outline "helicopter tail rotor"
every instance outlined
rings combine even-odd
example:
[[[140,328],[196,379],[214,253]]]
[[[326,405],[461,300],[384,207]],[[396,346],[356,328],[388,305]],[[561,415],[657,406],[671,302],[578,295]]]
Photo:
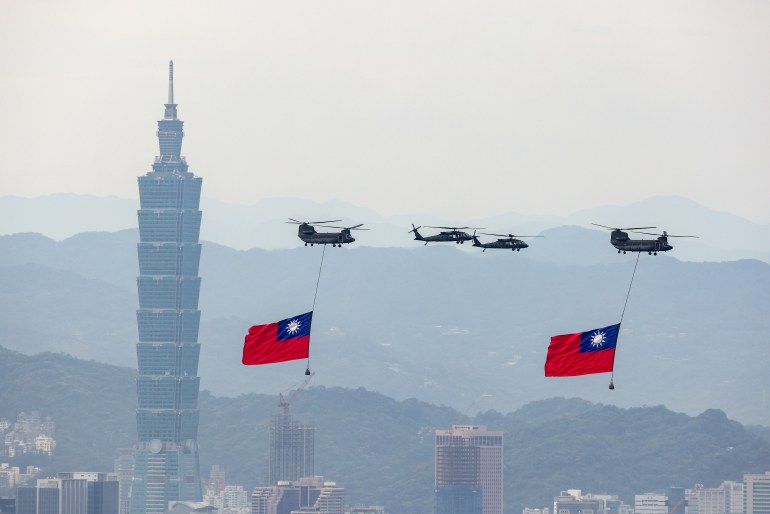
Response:
[[[409,233],[414,233],[414,239],[417,240],[424,240],[423,236],[417,231],[423,226],[414,227],[416,225],[412,224],[413,229],[408,232]]]

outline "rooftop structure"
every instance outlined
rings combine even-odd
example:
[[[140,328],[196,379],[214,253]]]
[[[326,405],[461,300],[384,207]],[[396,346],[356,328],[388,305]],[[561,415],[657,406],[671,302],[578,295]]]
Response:
[[[255,488],[251,497],[251,514],[291,514],[295,512],[307,513],[312,512],[328,514],[344,514],[345,498],[345,490],[334,482],[324,481],[322,477],[303,477],[295,481],[280,481],[275,486],[259,487]]]

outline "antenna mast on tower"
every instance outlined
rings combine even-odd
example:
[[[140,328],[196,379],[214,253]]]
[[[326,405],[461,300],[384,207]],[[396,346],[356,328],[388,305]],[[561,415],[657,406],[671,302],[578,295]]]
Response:
[[[174,104],[173,85],[173,61],[172,59],[169,63],[169,81],[168,100],[168,104]]]

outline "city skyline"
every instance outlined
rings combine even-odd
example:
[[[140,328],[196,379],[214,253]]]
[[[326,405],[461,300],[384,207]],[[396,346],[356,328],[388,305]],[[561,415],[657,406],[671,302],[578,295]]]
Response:
[[[2,218],[56,218],[47,227],[75,225],[76,208],[42,209],[13,199],[70,193],[131,199],[139,230],[88,233],[60,242],[24,232],[0,237],[0,434],[6,442],[0,465],[0,500],[15,483],[18,503],[0,502],[4,514],[140,514],[292,514],[303,512],[345,514],[348,498],[380,503],[399,514],[519,514],[547,514],[770,514],[770,440],[765,309],[770,288],[770,173],[770,67],[770,4],[751,0],[728,7],[716,0],[678,4],[633,0],[621,6],[598,0],[528,3],[354,2],[317,5],[236,0],[224,8],[198,0],[113,6],[85,0],[64,6],[36,1],[11,6],[0,23],[0,182],[4,183]],[[314,311],[320,286],[320,313],[314,326],[314,366],[320,378],[298,403],[304,425],[289,417],[289,401],[279,394],[280,415],[266,394],[301,376],[300,362],[246,369],[237,358],[245,328],[312,299]],[[606,324],[625,319],[616,390],[607,376],[546,380],[542,367],[548,335]],[[548,233],[523,254],[459,251],[452,245],[417,249],[401,227],[414,212],[426,213],[416,224],[447,225],[431,216],[481,226],[527,223]],[[258,246],[279,241],[285,217],[331,219],[314,212],[320,205],[364,217],[382,243],[324,255],[327,249]],[[668,255],[617,256],[606,239],[583,228],[597,212],[608,225],[648,225],[677,234],[709,235]],[[167,102],[155,133],[160,147],[148,173],[151,123],[167,85]],[[188,135],[176,109],[174,61],[180,64],[185,119],[195,120]],[[183,138],[205,177],[213,209],[201,201],[202,178],[192,173],[182,152]],[[204,208],[214,234],[244,243],[229,248],[200,233]],[[86,215],[101,219],[89,195]],[[112,449],[115,473],[102,473]],[[208,482],[201,477],[201,464],[212,467]]]

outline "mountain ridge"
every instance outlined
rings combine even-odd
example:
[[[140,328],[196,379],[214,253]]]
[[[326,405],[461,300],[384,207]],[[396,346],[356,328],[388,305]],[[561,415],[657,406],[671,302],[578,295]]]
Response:
[[[452,226],[461,225],[483,226],[494,232],[536,235],[547,229],[565,225],[578,225],[593,230],[592,222],[612,226],[626,226],[653,225],[670,233],[699,235],[700,239],[677,241],[677,252],[680,258],[693,261],[755,258],[770,262],[770,224],[756,223],[726,212],[715,211],[686,198],[677,196],[655,196],[625,206],[609,205],[577,211],[567,216],[529,215],[508,211],[495,215],[468,219],[462,222],[422,213],[383,216],[371,209],[339,200],[320,202],[299,198],[265,198],[249,205],[236,205],[205,197],[200,202],[204,211],[201,238],[235,248],[291,248],[301,245],[293,229],[284,224],[288,217],[299,219],[344,219],[352,224],[364,223],[373,230],[358,237],[362,243],[377,247],[390,246],[412,247],[416,244],[407,233],[412,223]],[[136,227],[136,211],[140,205],[136,199],[58,193],[54,195],[32,198],[0,196],[0,234],[40,232],[60,241],[80,232],[121,230]]]

